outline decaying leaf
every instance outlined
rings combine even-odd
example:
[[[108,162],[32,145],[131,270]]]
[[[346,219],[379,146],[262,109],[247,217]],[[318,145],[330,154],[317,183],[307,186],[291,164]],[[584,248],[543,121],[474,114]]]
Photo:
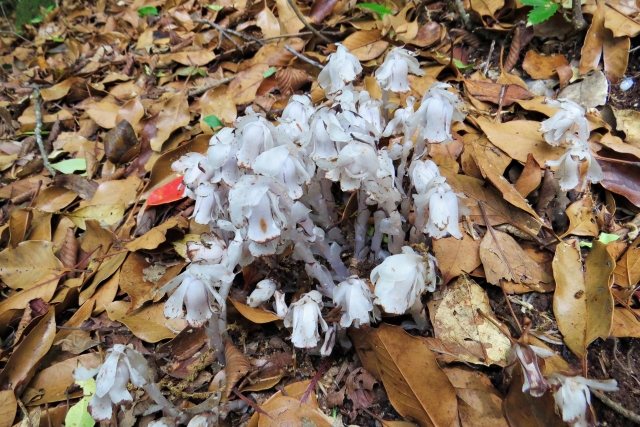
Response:
[[[441,294],[429,303],[429,312],[436,337],[463,361],[488,365],[494,364],[505,367],[511,342],[500,329],[480,314],[479,310],[499,324],[493,315],[488,296],[483,289],[472,280],[463,275],[452,284],[443,290]]]
[[[53,252],[53,243],[44,241],[27,241],[21,243],[15,248],[8,248],[0,252],[0,276],[5,284],[13,289],[21,289],[28,290],[49,281],[57,282],[57,278],[62,277],[63,273],[63,264],[55,256]]]
[[[176,337],[177,333],[186,327],[187,323],[182,319],[166,319],[164,315],[164,304],[156,304],[144,307],[127,314],[129,307],[129,303],[125,301],[114,301],[106,307],[106,312],[111,320],[118,321],[126,325],[135,336],[148,342],[154,343],[164,339]]]
[[[619,286],[625,288],[631,288],[637,285],[640,281],[640,238],[636,238],[618,261],[613,272],[614,278],[614,283]]]
[[[476,240],[464,232],[462,240],[451,237],[433,240],[433,250],[439,264],[439,268],[443,276],[443,281],[445,285],[453,279],[463,273],[470,273],[482,264],[479,254],[480,239]]]
[[[227,384],[226,385],[225,394],[227,397],[231,395],[233,389],[236,385],[250,370],[250,365],[246,357],[229,341],[225,341],[225,357],[226,365],[225,367]]]
[[[567,208],[566,213],[570,223],[569,228],[564,235],[588,236],[597,237],[599,233],[599,228],[597,224],[591,197],[586,196],[581,199],[573,203]]]
[[[275,313],[267,311],[261,308],[254,308],[247,305],[238,301],[234,300],[230,298],[230,301],[242,316],[253,322],[258,324],[267,323],[275,321],[282,320]]]
[[[611,293],[611,278],[615,265],[615,261],[607,251],[605,244],[595,240],[583,266],[577,240],[568,240],[558,245],[553,263],[553,270],[556,283],[556,290],[554,294],[553,307],[559,330],[563,335],[565,344],[577,355],[582,358],[586,357],[587,346],[597,338],[606,338],[610,334],[613,316],[613,297]]]

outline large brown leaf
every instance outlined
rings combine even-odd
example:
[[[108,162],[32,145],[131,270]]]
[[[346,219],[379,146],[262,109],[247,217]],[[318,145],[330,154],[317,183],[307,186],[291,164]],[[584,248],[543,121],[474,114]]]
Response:
[[[458,239],[451,237],[433,240],[433,248],[434,254],[438,260],[439,268],[443,276],[444,285],[448,283],[454,278],[464,273],[470,273],[482,264],[479,255],[480,240],[474,240],[468,233],[463,233],[463,239]]]
[[[586,357],[587,348],[590,343],[597,338],[607,338],[610,334],[613,318],[613,297],[611,293],[611,278],[615,265],[615,261],[607,251],[605,244],[599,241],[594,241],[593,246],[583,266],[577,240],[569,240],[558,244],[553,262],[553,271],[556,282],[556,289],[554,294],[553,307],[559,331],[563,334],[566,345],[577,355],[582,358]]]
[[[638,236],[628,248],[617,263],[613,272],[614,276],[614,282],[619,286],[627,288],[633,287],[640,282],[640,238]]]
[[[151,148],[155,151],[160,151],[164,142],[168,140],[172,132],[189,124],[190,120],[189,108],[186,95],[182,94],[176,94],[169,98],[159,107],[159,111],[157,115],[150,120],[154,123],[157,130],[155,136],[150,139]]]
[[[6,249],[0,253],[0,277],[5,284],[13,289],[21,289],[28,290],[34,287],[50,280],[58,281],[57,277],[61,275],[63,266],[59,259],[54,256],[53,249],[53,243],[45,241],[27,241],[19,244],[15,249],[11,248]]]
[[[458,406],[454,387],[439,366],[434,355],[423,338],[410,336],[400,327],[383,324],[380,328],[355,330],[355,334],[363,334],[364,340],[359,342],[367,347],[357,347],[358,355],[363,351],[368,351],[375,356],[377,369],[369,372],[379,375],[391,402],[395,409],[404,417],[422,426],[449,427],[458,417]]]

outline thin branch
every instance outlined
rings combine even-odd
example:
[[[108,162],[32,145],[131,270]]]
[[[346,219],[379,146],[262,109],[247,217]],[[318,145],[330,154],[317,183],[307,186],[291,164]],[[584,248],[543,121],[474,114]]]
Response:
[[[311,59],[306,57],[288,45],[285,45],[285,49],[293,54],[300,59],[312,65],[313,66],[318,68],[322,70],[324,67],[319,63]]]
[[[48,170],[52,177],[55,177],[56,173],[54,169],[51,166],[48,159],[48,154],[45,149],[44,144],[42,137],[42,110],[41,95],[39,90],[36,86],[31,96],[34,100],[35,108],[36,124],[34,132],[35,133],[36,141],[40,151],[43,162],[44,167]]]
[[[616,402],[612,400],[604,394],[596,390],[591,389],[591,393],[601,401],[605,405],[620,415],[640,425],[640,416],[636,413],[626,409]]]
[[[585,28],[587,24],[583,16],[582,9],[582,4],[581,0],[572,0],[572,18],[571,22],[575,30],[579,31]]]
[[[221,26],[210,20],[204,19],[193,19],[193,22],[207,24],[211,26],[217,30],[222,34],[228,37],[228,35],[223,33],[228,33],[236,36],[246,41],[257,43],[263,46],[264,42],[253,37]]]
[[[316,36],[324,41],[328,43],[332,43],[332,41],[322,34],[317,30],[311,26],[307,20],[304,17],[296,5],[294,0],[287,0],[288,3],[294,11],[300,21]]]
[[[204,93],[209,90],[220,86],[230,82],[235,78],[235,75],[229,77],[201,86],[192,88],[187,91],[187,96],[196,96]]]

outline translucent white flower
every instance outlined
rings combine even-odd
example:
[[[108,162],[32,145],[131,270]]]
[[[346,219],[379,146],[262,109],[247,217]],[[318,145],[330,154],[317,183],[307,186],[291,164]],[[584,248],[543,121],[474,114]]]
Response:
[[[273,295],[276,289],[276,284],[273,280],[269,279],[265,279],[258,282],[254,290],[247,298],[247,305],[254,308],[269,300]]]
[[[361,117],[372,126],[375,131],[375,135],[380,135],[383,130],[383,122],[380,111],[382,103],[380,100],[372,99],[368,91],[359,91],[359,97],[357,113]]]
[[[389,122],[383,131],[382,136],[389,136],[403,133],[406,139],[410,139],[413,135],[410,128],[409,123],[410,118],[414,115],[414,105],[416,100],[413,96],[409,96],[406,100],[407,107],[403,108],[398,108],[394,113],[394,117]],[[412,131],[415,132],[415,127]]]
[[[325,333],[324,341],[322,347],[321,345],[320,354],[325,357],[330,356],[335,345],[337,334],[338,329],[336,323],[332,323],[328,328]]]
[[[188,194],[196,200],[194,210],[190,218],[194,218],[196,223],[201,224],[208,224],[213,220],[218,218],[222,212],[222,205],[220,198],[219,185],[208,182],[201,182],[190,194],[188,189]]]
[[[76,380],[88,380],[96,375],[96,391],[89,403],[89,407],[92,417],[96,420],[106,420],[112,417],[112,405],[134,400],[126,387],[129,382],[138,387],[143,387],[151,381],[151,377],[146,361],[142,355],[131,347],[116,343],[111,349],[107,350],[107,356],[104,363],[98,368],[92,369],[81,367],[76,368],[73,375]]]
[[[436,289],[435,259],[429,256],[425,257],[415,252],[411,247],[404,246],[401,254],[392,255],[386,258],[383,263],[374,268],[371,273],[371,280],[375,285],[374,294],[376,298],[374,302],[382,307],[385,312],[392,314],[404,314],[426,290],[432,292]]]
[[[409,72],[418,76],[422,76],[426,73],[420,69],[418,61],[415,58],[413,53],[401,47],[398,47],[391,50],[387,55],[384,62],[375,72],[375,77],[382,89],[386,90],[390,90],[394,92],[408,92],[410,89],[408,81],[408,76]]]
[[[423,232],[436,239],[445,237],[449,234],[457,239],[461,239],[462,235],[459,229],[459,213],[458,208],[459,206],[458,197],[449,185],[445,182],[446,178],[442,177],[435,177],[430,182],[430,187],[426,193],[414,195],[414,199],[417,206],[422,207],[416,210],[417,215],[421,215],[428,202],[428,219]]]
[[[329,55],[327,64],[323,69],[318,76],[318,83],[325,91],[327,95],[334,94],[343,89],[356,78],[358,74],[362,72],[362,67],[358,59],[350,53],[348,49],[339,43],[337,45],[337,52]]]
[[[214,170],[207,161],[207,157],[199,153],[191,152],[184,155],[174,162],[173,163],[171,168],[172,170],[183,174],[183,181],[186,186],[191,189],[196,188],[199,184],[208,182],[214,175]]]
[[[547,160],[546,162],[547,166],[558,167],[554,175],[559,179],[560,188],[564,191],[572,189],[582,190],[587,184],[587,182],[598,183],[604,179],[604,175],[600,166],[592,154],[588,143],[580,140],[572,139],[572,137],[566,137],[569,144],[565,153],[557,161]]]
[[[411,164],[410,169],[411,179],[412,183],[418,194],[425,194],[431,187],[433,178],[440,177],[441,175],[438,166],[431,160],[422,161],[418,160],[414,160]]]
[[[302,95],[292,95],[279,120],[280,124],[276,127],[279,134],[283,134],[290,138],[293,143],[298,143],[305,133],[309,132],[309,120],[311,116],[315,111],[310,98]]]
[[[509,374],[519,364],[522,370],[523,378],[523,384],[522,391],[525,393],[529,392],[533,397],[540,397],[545,393],[549,386],[547,381],[542,374],[538,365],[537,354],[532,346],[520,342],[516,342],[511,347],[508,358]]]
[[[336,115],[334,110],[325,107],[317,110],[312,116],[310,126],[310,131],[303,137],[301,141],[304,146],[310,145],[311,149],[310,156],[315,162],[319,159],[330,161],[337,158],[339,150],[343,145],[349,142],[353,139],[350,135],[346,133]]]
[[[238,166],[248,169],[252,169],[257,157],[263,152],[275,147],[275,137],[276,131],[274,126],[262,116],[254,113],[236,120],[238,139],[240,143],[240,147],[237,153]]]
[[[367,284],[356,276],[351,276],[346,280],[338,284],[333,293],[333,300],[336,306],[341,306],[342,310],[342,316],[340,322],[341,328],[348,328],[353,324],[357,329],[362,324],[368,324],[370,321],[370,314],[373,310],[372,297],[373,297]]]
[[[320,339],[320,335],[318,329],[318,322],[324,331],[327,331],[328,327],[321,314],[322,302],[322,296],[319,292],[314,290],[305,294],[296,302],[291,305],[288,313],[284,321],[285,327],[293,327],[292,336],[292,343],[299,348],[313,348],[317,346]]]
[[[275,298],[274,306],[274,310],[277,316],[283,319],[287,316],[289,309],[285,301],[285,293],[281,291],[277,290],[274,293],[274,300]]]
[[[218,419],[219,417],[216,409],[216,411],[209,412],[209,411],[198,414],[191,419],[186,427],[213,427],[218,425]]]
[[[210,146],[207,152],[207,159],[211,167],[215,171],[211,181],[215,183],[222,181],[230,185],[234,184],[239,178],[241,173],[238,167],[236,157],[238,149],[238,144],[235,136],[234,129],[226,127],[211,137],[209,144]]]
[[[325,175],[326,178],[340,183],[341,189],[346,192],[354,191],[360,188],[361,182],[369,175],[375,173],[378,161],[375,149],[370,144],[357,141],[352,141],[343,148],[339,153],[337,161],[333,162],[322,161],[318,160],[318,166],[329,171]]]
[[[286,189],[289,196],[293,199],[301,198],[303,191],[301,184],[308,183],[311,179],[304,166],[297,156],[297,151],[296,147],[292,145],[282,145],[263,152],[256,158],[254,166],[254,172],[267,176],[275,178],[281,182]]]
[[[550,107],[562,108],[550,118],[542,122],[540,129],[547,143],[553,146],[557,146],[567,142],[567,137],[584,141],[588,140],[590,131],[588,121],[585,115],[585,109],[573,101],[565,98],[555,100],[547,100],[546,102]]]
[[[220,264],[225,262],[227,258],[227,246],[223,240],[214,235],[204,234],[201,237],[201,242],[187,242],[187,256],[190,262],[197,263]]]
[[[591,404],[591,394],[589,388],[605,391],[618,391],[617,383],[614,379],[606,380],[602,380],[586,379],[580,376],[566,376],[554,371],[547,379],[552,388],[557,412],[561,413],[564,421],[573,427],[591,427],[595,426],[595,418]]]

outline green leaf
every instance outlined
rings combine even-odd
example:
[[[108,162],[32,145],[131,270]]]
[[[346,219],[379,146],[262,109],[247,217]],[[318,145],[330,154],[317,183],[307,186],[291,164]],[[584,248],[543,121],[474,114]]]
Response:
[[[548,0],[520,0],[523,5],[535,7],[543,7],[552,4],[552,1]]]
[[[150,75],[150,69],[148,65],[146,64],[144,65],[145,73],[146,75]]]
[[[591,242],[581,241],[580,240],[579,246],[581,247],[585,247],[592,248],[593,244]]]
[[[224,126],[223,125],[223,124],[217,116],[213,115],[208,115],[210,116],[203,117],[203,119],[202,119],[207,125],[213,129]]]
[[[57,42],[64,42],[64,38],[52,36],[51,39],[52,41]]]
[[[381,5],[373,3],[363,3],[356,5],[359,7],[363,9],[365,9],[378,13],[381,17],[387,14],[393,14],[393,12],[387,8]]]
[[[76,383],[82,387],[85,396],[76,404],[69,409],[65,418],[65,427],[92,427],[95,425],[95,421],[88,411],[89,402],[92,396],[95,392],[96,386],[94,378],[86,381],[77,381]]]
[[[465,65],[459,60],[454,58],[453,61],[454,65],[459,69],[472,69],[474,66],[474,64],[471,64]]]
[[[548,4],[544,6],[536,7],[529,13],[528,18],[529,23],[534,24],[538,24],[547,20],[556,13],[560,4],[554,3],[552,4]]]
[[[72,159],[65,160],[51,165],[51,167],[59,171],[64,174],[71,174],[77,171],[86,171],[86,160],[83,158],[76,158]]]
[[[263,78],[267,78],[276,73],[277,69],[276,67],[272,67],[268,69],[263,73]]]
[[[606,245],[607,244],[616,241],[620,239],[620,236],[616,234],[601,233],[598,240]]]
[[[139,17],[143,18],[150,15],[156,16],[159,14],[157,8],[153,6],[146,6],[139,9],[138,10]]]
[[[206,7],[214,11],[219,11],[223,9],[223,6],[219,5],[208,4],[210,5],[206,5]]]

